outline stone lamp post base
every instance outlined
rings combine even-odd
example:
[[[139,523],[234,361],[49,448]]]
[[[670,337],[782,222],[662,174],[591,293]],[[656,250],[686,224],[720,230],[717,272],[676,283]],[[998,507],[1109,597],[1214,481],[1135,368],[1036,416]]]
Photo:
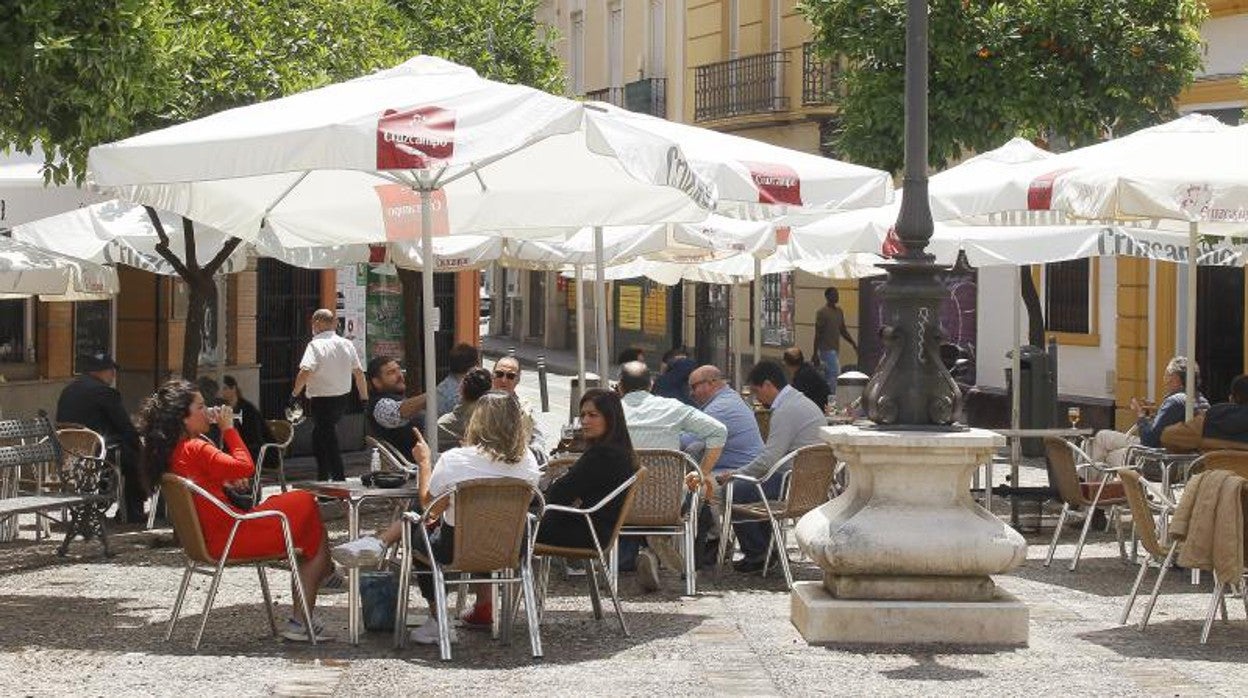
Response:
[[[824,571],[824,582],[797,583],[792,594],[791,619],[809,643],[987,645],[1026,646],[1028,639],[1028,610],[1017,598],[996,587],[989,575],[1008,572],[1026,560],[1026,544],[1021,536],[973,501],[969,491],[972,470],[991,457],[1003,438],[990,431],[974,429],[961,432],[891,431],[844,426],[825,428],[824,438],[849,468],[849,490],[801,519],[795,532],[799,545]]]

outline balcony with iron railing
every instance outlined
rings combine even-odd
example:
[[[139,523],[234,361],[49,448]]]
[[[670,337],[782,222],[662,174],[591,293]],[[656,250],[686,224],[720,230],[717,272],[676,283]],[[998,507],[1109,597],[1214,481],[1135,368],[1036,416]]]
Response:
[[[606,102],[636,112],[666,118],[666,78],[644,78],[619,87],[610,87],[586,92],[585,96],[586,100]]]
[[[789,110],[789,99],[784,93],[784,73],[790,57],[788,51],[776,51],[695,67],[695,121],[701,121],[784,111]]]
[[[840,87],[839,80],[839,66],[835,60],[818,54],[813,43],[808,42],[802,45],[803,58],[802,65],[802,105],[807,106],[819,106],[835,104],[838,100]]]

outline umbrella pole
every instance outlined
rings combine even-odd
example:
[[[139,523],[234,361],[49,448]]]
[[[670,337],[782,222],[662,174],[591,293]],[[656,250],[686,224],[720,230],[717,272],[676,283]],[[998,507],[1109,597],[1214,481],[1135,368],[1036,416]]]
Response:
[[[754,345],[753,354],[754,363],[757,365],[761,359],[762,329],[762,306],[761,271],[762,263],[761,259],[755,257],[753,261],[754,265],[754,274],[753,283],[754,293],[753,322],[753,341]]]
[[[594,285],[595,301],[597,345],[597,368],[600,380],[605,385],[608,380],[609,365],[608,358],[607,316],[603,251],[603,231],[601,226],[594,226],[595,287]]]
[[[1197,370],[1195,354],[1196,348],[1196,321],[1197,305],[1196,301],[1197,285],[1198,223],[1189,222],[1189,245],[1186,306],[1187,310],[1187,319],[1185,331],[1185,352],[1187,356],[1189,368],[1186,372],[1186,383],[1185,420],[1193,419],[1196,397],[1195,377]]]
[[[1010,467],[1011,475],[1010,486],[1016,489],[1019,485],[1021,454],[1021,440],[1017,433],[1021,426],[1021,350],[1022,342],[1019,325],[1021,320],[1020,309],[1022,285],[1021,281],[1022,267],[1013,267],[1012,315],[1012,332],[1014,346],[1011,359],[1011,384],[1010,388],[1011,408],[1011,428],[1016,434],[1009,439],[1010,449]],[[1017,525],[1018,515],[1018,497],[1010,497],[1011,525]],[[986,485],[986,501],[991,502],[992,482],[988,481]]]
[[[729,284],[730,292],[730,313],[729,317],[730,329],[730,349],[733,360],[733,379],[738,391],[744,390],[744,385],[742,381],[742,348],[740,338],[739,316],[741,284],[737,283]]]
[[[581,264],[574,265],[575,275],[576,318],[577,332],[576,338],[577,344],[578,393],[573,396],[575,404],[579,404],[580,396],[584,394],[586,388],[585,327],[583,288],[582,282],[583,278],[583,268]]]
[[[434,263],[432,244],[432,211],[431,207],[432,191],[423,184],[419,190],[421,201],[422,283],[422,309],[424,340],[424,364],[423,381],[426,398],[425,419],[426,442],[430,451],[430,461],[435,463],[438,457],[437,428],[438,412],[436,387],[436,360],[435,325],[440,324],[440,318],[436,324],[434,320],[436,311],[433,300],[433,285]]]

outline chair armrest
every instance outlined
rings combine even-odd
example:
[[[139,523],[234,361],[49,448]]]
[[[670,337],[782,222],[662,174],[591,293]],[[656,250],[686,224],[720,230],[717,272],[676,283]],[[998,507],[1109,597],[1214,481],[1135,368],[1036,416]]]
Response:
[[[742,474],[734,473],[730,475],[729,480],[738,480],[749,483],[756,484],[761,484],[762,479],[753,476]]]
[[[544,510],[546,512],[558,512],[579,515],[587,515],[597,510],[597,506],[593,509],[582,509],[563,505],[551,504],[546,504]]]

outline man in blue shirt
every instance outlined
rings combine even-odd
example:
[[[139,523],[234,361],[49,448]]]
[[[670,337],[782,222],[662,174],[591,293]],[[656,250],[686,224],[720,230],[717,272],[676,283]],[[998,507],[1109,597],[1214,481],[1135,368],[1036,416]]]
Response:
[[[1186,409],[1185,385],[1189,363],[1187,357],[1177,356],[1168,361],[1163,377],[1163,384],[1166,394],[1152,419],[1146,415],[1144,407],[1136,397],[1131,399],[1130,406],[1137,416],[1137,435],[1132,435],[1110,430],[1100,430],[1093,438],[1089,453],[1091,459],[1117,467],[1124,465],[1125,457],[1129,446],[1137,444],[1154,448],[1161,447],[1161,435],[1166,427],[1183,422]],[[1200,414],[1209,408],[1208,400],[1198,392],[1195,402],[1195,413]],[[1198,367],[1193,363],[1191,368],[1196,371],[1196,383],[1200,383]]]
[[[727,384],[720,370],[712,365],[704,365],[694,370],[690,375],[688,381],[689,390],[694,402],[704,413],[722,423],[727,428],[727,438],[718,460],[714,464],[713,472],[733,471],[752,462],[763,449],[763,442],[756,418],[752,410],[735,390]],[[699,459],[705,445],[693,435],[685,434],[682,438],[682,449]],[[703,494],[709,499],[711,493],[709,489]],[[708,485],[713,478],[707,478]]]

